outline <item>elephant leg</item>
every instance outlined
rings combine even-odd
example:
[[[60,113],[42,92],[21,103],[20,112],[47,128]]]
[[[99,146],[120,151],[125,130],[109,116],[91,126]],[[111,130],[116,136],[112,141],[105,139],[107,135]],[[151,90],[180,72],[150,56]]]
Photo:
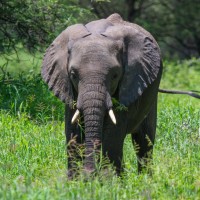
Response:
[[[137,131],[137,132],[132,134],[132,141],[134,146],[136,150],[137,157],[138,163],[138,171],[139,173],[142,172],[143,168],[144,169],[150,170],[148,168],[148,163],[149,165],[152,161],[153,148],[155,137],[156,130],[157,112],[157,99],[152,106],[152,107],[149,113],[145,119],[143,121],[139,127]]]
[[[123,170],[123,145],[125,137],[125,134],[123,134],[118,130],[112,130],[108,132],[106,132],[104,133],[103,146],[102,144],[103,152],[103,156],[109,159],[110,163],[112,163],[114,166],[116,170],[117,175],[120,175]]]
[[[72,116],[73,116],[75,111],[66,106],[65,117],[65,130],[67,146],[67,152],[68,166],[68,170],[67,174],[69,179],[71,179],[77,175],[78,169],[78,162],[82,161],[83,157],[82,159],[81,151],[83,150],[84,146],[85,137],[83,133],[81,131],[80,127],[77,122],[73,124],[71,122]]]

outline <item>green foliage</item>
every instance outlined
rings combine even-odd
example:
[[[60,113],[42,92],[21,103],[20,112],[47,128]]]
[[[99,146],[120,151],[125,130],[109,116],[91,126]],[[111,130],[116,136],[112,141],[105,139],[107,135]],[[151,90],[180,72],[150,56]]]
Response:
[[[34,54],[30,54],[30,52],[29,52],[20,45],[18,45],[18,48],[17,52],[13,52],[13,51],[8,54],[3,54],[1,55],[0,64],[0,74],[3,74],[5,71],[10,73],[13,75],[11,76],[16,76],[20,73],[25,72],[27,73],[28,72],[40,73],[41,67],[41,61],[43,56],[44,55],[36,51]]]
[[[198,0],[189,1],[185,0],[180,1],[178,0],[156,0],[152,1],[146,0],[141,8],[145,8],[139,17],[134,21],[139,24],[140,24],[153,34],[158,41],[163,51],[163,55],[174,58],[178,57],[185,58],[190,58],[193,56],[199,57],[200,53],[200,36],[200,26],[199,22],[200,20],[200,16],[198,11],[200,7]]]
[[[90,13],[89,9],[80,8],[75,0],[62,1],[52,0],[51,1],[39,0],[31,1],[33,0],[22,0],[18,1],[8,0],[3,0],[0,4],[0,21],[1,25],[0,32],[0,51],[4,52],[17,51],[18,45],[20,43],[29,50],[40,49],[48,44],[53,41],[58,34],[62,31],[68,26],[72,24],[79,23],[92,18],[94,19],[94,15]]]
[[[115,176],[113,172],[103,172],[92,180],[86,182],[81,176],[78,180],[68,181],[66,177],[66,148],[65,144],[63,112],[63,104],[49,92],[46,86],[42,81],[39,75],[29,72],[14,77],[8,73],[1,75],[0,82],[0,131],[1,135],[0,140],[0,199],[16,200],[29,199],[99,199],[164,199],[198,199],[200,195],[200,173],[199,169],[200,151],[200,138],[199,134],[200,120],[200,105],[199,100],[183,95],[159,94],[158,113],[158,126],[155,146],[154,151],[154,161],[151,167],[153,173],[152,177],[146,174],[137,175],[137,162],[130,136],[126,137],[124,148],[124,156],[125,172],[121,178]],[[199,69],[200,65],[198,60],[194,59],[193,60],[182,62],[164,62],[165,68],[161,85],[166,88],[176,87],[176,89],[198,89],[199,81]],[[52,113],[52,107],[56,108]]]
[[[128,108],[119,102],[117,99],[113,98],[112,99],[113,106],[116,111],[128,111]]]
[[[200,75],[199,77],[200,71],[200,59],[193,58],[193,59],[182,61],[173,61],[175,62],[164,61],[163,66],[164,64],[164,69],[160,88],[176,89],[189,90],[195,90],[199,91],[200,79]]]
[[[7,72],[0,76],[0,109],[8,110],[10,114],[19,115],[26,113],[30,119],[35,118],[42,120],[52,119],[63,119],[64,111],[64,105],[54,96],[49,91],[47,87],[43,82],[40,74],[35,74],[32,72],[19,74],[17,77],[13,77],[10,73]]]

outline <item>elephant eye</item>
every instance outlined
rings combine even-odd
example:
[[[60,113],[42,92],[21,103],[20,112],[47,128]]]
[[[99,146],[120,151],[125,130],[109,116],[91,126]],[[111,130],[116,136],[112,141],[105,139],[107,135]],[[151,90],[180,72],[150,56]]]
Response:
[[[112,80],[113,80],[117,79],[118,75],[119,74],[113,74],[112,76]]]

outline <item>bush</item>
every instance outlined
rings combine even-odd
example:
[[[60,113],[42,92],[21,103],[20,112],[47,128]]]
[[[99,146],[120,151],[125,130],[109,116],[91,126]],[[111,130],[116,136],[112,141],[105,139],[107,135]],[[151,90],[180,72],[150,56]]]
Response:
[[[55,97],[51,94],[46,85],[43,81],[40,74],[35,74],[32,72],[19,74],[16,78],[9,73],[5,71],[0,77],[0,109],[6,110],[15,115],[26,112],[29,118],[36,118],[41,120],[48,119],[57,119],[55,120],[63,119],[64,113],[64,105]]]

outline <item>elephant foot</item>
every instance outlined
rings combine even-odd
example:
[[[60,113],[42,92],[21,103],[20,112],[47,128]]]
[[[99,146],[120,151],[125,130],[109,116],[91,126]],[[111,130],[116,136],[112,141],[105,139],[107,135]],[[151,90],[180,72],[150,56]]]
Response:
[[[83,173],[87,175],[91,175],[95,173],[97,171],[94,169],[90,169],[84,168],[83,171]]]
[[[67,179],[70,180],[68,181],[73,180],[77,178],[79,174],[77,170],[68,170],[66,174],[67,174]]]
[[[68,170],[66,174],[67,176],[67,178],[69,181],[81,178],[81,177],[86,181],[90,179],[96,175],[96,170],[94,169],[82,169],[82,173],[72,170]]]
[[[87,181],[95,177],[96,173],[96,169],[92,169],[84,168],[82,172],[83,178],[86,182]]]

